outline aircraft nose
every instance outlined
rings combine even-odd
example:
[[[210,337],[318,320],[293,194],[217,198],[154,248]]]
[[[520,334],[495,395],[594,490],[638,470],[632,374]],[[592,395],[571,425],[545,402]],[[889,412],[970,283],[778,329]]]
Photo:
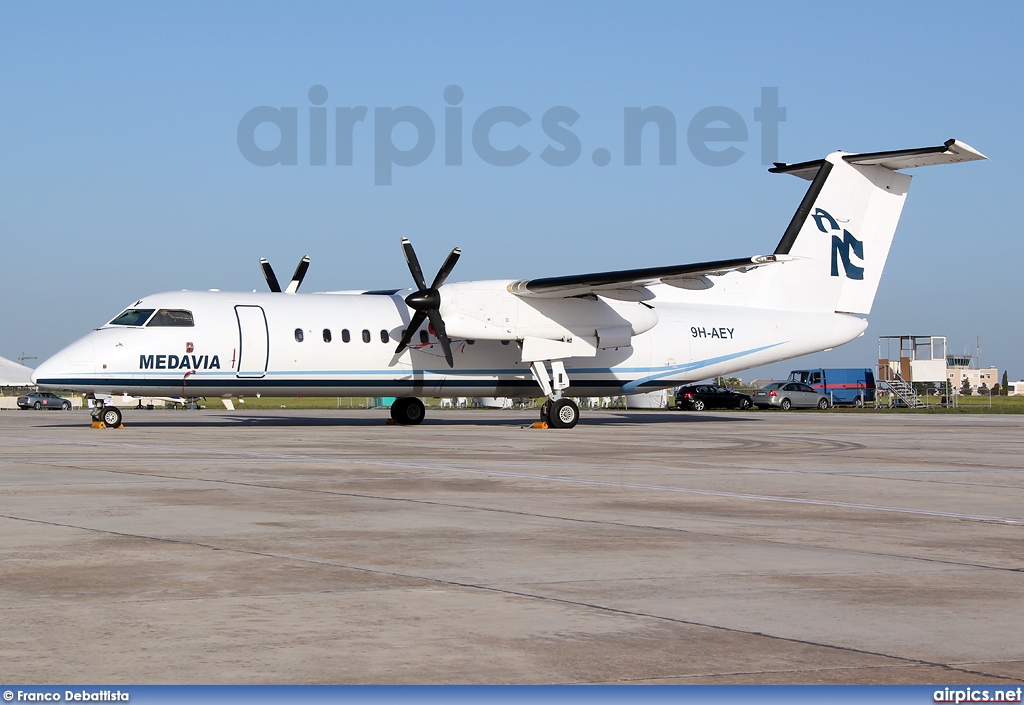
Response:
[[[65,377],[70,372],[94,372],[96,357],[95,348],[91,340],[82,339],[55,354],[36,367],[32,375],[33,384],[40,386],[45,386]]]
[[[31,380],[33,385],[39,385],[39,379],[52,377],[56,367],[55,363],[56,355],[47,359],[39,365],[32,371]]]

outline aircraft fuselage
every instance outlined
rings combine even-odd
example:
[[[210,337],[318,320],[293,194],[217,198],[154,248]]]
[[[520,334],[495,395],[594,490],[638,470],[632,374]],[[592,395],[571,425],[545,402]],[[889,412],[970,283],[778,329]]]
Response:
[[[185,311],[192,313],[193,326],[104,325],[55,355],[35,372],[40,388],[146,396],[224,396],[228,395],[449,397],[454,396],[542,396],[521,351],[523,325],[533,334],[572,340],[572,331],[546,330],[533,302],[528,310],[509,311],[500,281],[494,283],[493,309],[468,310],[445,313],[454,353],[454,368],[449,369],[434,333],[425,325],[413,339],[412,346],[396,355],[395,346],[411,318],[401,290],[391,295],[351,293],[289,294],[221,292],[172,292],[144,297],[132,308]],[[656,299],[648,303],[573,299],[578,330],[589,327],[590,354],[565,359],[570,385],[565,394],[575,397],[628,394],[655,390],[780,360],[848,342],[862,333],[867,322],[856,316],[663,301]],[[621,345],[603,348],[594,332],[628,322],[643,329]],[[480,338],[460,335],[501,317],[496,325],[479,327]],[[477,282],[476,290],[485,291],[487,282]],[[476,303],[487,297],[463,297]]]

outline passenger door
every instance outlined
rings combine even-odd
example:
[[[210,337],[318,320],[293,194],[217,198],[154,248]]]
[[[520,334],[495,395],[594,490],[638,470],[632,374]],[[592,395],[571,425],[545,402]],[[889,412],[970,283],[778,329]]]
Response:
[[[265,314],[262,307],[253,305],[236,305],[235,309],[239,327],[239,356],[237,372],[237,378],[261,378],[265,376],[267,369],[269,357],[269,333]]]

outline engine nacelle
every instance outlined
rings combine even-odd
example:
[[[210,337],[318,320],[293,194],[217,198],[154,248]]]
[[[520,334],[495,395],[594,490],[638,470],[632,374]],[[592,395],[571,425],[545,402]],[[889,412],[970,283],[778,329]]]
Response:
[[[457,338],[488,340],[521,340],[528,338],[568,341],[577,338],[587,338],[600,348],[629,346],[631,337],[648,331],[658,323],[658,316],[654,309],[642,303],[613,300],[599,297],[543,298],[519,297],[507,291],[511,280],[456,283],[442,286],[440,311],[449,336]]]

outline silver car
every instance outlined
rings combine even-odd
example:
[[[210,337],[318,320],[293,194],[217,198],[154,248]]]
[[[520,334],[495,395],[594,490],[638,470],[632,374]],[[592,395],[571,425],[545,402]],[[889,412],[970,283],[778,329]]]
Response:
[[[31,392],[17,399],[17,404],[20,409],[51,409],[68,410],[72,408],[72,403],[67,399],[58,396],[50,392],[40,392]]]
[[[775,407],[787,410],[794,408],[810,408],[827,409],[830,405],[828,397],[816,391],[808,385],[800,382],[775,382],[753,392],[752,399],[755,406],[763,409]]]

